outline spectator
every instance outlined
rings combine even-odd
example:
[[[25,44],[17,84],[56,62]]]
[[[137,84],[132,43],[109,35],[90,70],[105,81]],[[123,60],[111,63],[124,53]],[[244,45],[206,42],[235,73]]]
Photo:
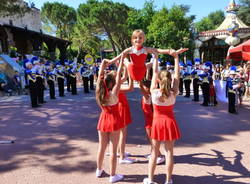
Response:
[[[0,71],[0,91],[2,91],[7,94],[11,96],[12,94],[12,90],[11,90],[9,85],[6,79],[6,78],[5,74]]]
[[[250,61],[248,61],[245,65],[245,82],[246,90],[245,95],[247,98],[250,97]]]
[[[14,90],[18,93],[16,94],[21,95],[22,88],[21,85],[21,77],[18,72],[19,71],[15,71],[15,75],[13,77],[12,82],[13,80],[13,84]]]

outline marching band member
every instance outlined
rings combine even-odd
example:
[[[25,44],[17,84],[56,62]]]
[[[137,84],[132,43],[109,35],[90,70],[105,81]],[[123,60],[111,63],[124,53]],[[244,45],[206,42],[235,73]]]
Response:
[[[232,66],[230,67],[229,76],[227,80],[227,85],[226,85],[228,89],[227,91],[228,93],[228,112],[231,113],[237,113],[236,108],[236,104],[238,99],[236,99],[236,95],[238,88],[242,87],[240,82],[239,83],[236,77],[236,68],[237,70],[236,66]]]
[[[65,79],[64,67],[58,62],[56,65],[56,74],[58,85],[59,95],[60,97],[64,97],[65,96],[64,93],[64,77]]]
[[[70,69],[69,62],[68,60],[64,60],[65,72],[66,83],[67,87],[67,91],[70,92],[71,92],[70,83],[70,75],[68,71]]]
[[[179,95],[183,95],[183,80],[185,71],[184,70],[185,64],[182,62],[180,62],[180,73],[179,88]]]
[[[194,68],[191,73],[191,74],[193,78],[193,85],[194,97],[193,101],[199,101],[199,87],[201,84],[201,82],[198,75],[202,73],[202,70],[200,70],[200,60],[199,58],[195,58],[195,64]]]
[[[43,104],[41,103],[46,103],[46,101],[44,101],[44,88],[45,90],[44,81],[44,70],[43,72],[44,68],[42,64],[41,66],[40,59],[38,57],[34,56],[31,60],[32,61],[34,65],[34,69],[36,70],[36,79],[37,87],[38,99],[38,103]]]
[[[49,87],[50,99],[56,99],[55,96],[55,84],[56,72],[54,68],[53,69],[53,64],[52,64],[48,62],[44,65],[46,65],[47,73],[47,82]]]
[[[25,70],[25,74],[27,77],[27,81],[29,89],[31,102],[31,106],[34,108],[41,106],[39,105],[38,104],[38,95],[37,91],[36,74],[36,69],[35,69],[30,61],[26,60],[24,64]]]
[[[210,68],[210,63],[206,62],[204,66],[203,73],[198,76],[201,78],[202,83],[201,87],[202,86],[203,99],[203,103],[200,105],[207,106],[208,106],[209,102],[209,79],[211,76],[209,72]]]
[[[81,73],[83,83],[84,93],[89,93],[89,87],[88,83],[89,77],[89,71],[87,65],[86,64],[82,66],[80,70],[80,75]]]
[[[69,75],[69,79],[71,88],[72,95],[77,95],[77,88],[76,84],[77,82],[76,77],[77,69],[77,65],[75,63],[71,62],[70,65],[70,67],[68,71]]]
[[[184,79],[183,77],[184,85],[186,94],[187,95],[183,96],[189,98],[190,96],[190,92],[191,76],[191,69],[192,65],[191,61],[187,61],[187,65],[184,75]]]

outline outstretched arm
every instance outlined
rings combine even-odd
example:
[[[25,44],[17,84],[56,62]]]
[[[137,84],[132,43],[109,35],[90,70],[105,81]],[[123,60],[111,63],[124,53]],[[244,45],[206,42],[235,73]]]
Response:
[[[126,49],[120,54],[114,58],[110,60],[109,59],[109,64],[111,64],[115,63],[120,60],[124,61],[122,60],[126,57],[127,57],[128,54],[131,48],[128,48]]]
[[[155,53],[160,54],[167,54],[173,56],[176,54],[180,54],[188,50],[188,48],[182,48],[176,51],[177,50],[171,49],[162,49],[150,48],[146,48],[146,50],[148,53],[157,54]]]

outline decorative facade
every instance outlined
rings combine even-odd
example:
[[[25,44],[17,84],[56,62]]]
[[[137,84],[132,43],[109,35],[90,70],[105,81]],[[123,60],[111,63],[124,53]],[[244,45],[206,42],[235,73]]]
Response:
[[[241,21],[237,15],[237,11],[239,10],[239,6],[237,5],[236,4],[234,0],[231,0],[228,7],[226,9],[227,14],[225,19],[222,23],[216,30],[212,30],[203,32],[200,32],[196,40],[195,41],[195,48],[196,46],[195,54],[194,58],[195,57],[201,58],[204,61],[209,60],[215,63],[223,63],[227,55],[228,49],[237,45],[250,38],[250,27],[245,24]]]

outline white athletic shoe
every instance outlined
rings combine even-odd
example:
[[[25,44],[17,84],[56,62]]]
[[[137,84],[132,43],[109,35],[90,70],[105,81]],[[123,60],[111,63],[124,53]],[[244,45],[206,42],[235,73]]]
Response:
[[[143,183],[144,184],[156,184],[148,178],[144,178]]]
[[[128,152],[125,152],[124,156],[127,157],[131,156],[132,155]],[[117,154],[118,158],[120,155],[118,152]]]
[[[125,157],[128,157],[132,155],[128,152],[125,152]],[[110,153],[108,152],[105,153],[106,156],[110,156]],[[121,154],[117,153],[117,157],[121,156],[119,155]]]
[[[147,154],[143,156],[147,159],[150,159],[151,154]]]
[[[135,160],[127,157],[123,158],[125,159],[119,159],[119,164],[131,164],[135,162]]]
[[[104,170],[102,170],[96,169],[96,176],[97,178],[101,177],[104,172]]]
[[[119,174],[115,174],[117,175],[111,176],[109,178],[109,182],[112,183],[113,183],[123,180],[124,176]]]
[[[157,157],[156,165],[157,164],[158,165],[164,162],[165,162],[165,158],[162,156],[161,156]]]
[[[173,180],[172,179],[168,182],[165,182],[165,184],[173,184]]]

